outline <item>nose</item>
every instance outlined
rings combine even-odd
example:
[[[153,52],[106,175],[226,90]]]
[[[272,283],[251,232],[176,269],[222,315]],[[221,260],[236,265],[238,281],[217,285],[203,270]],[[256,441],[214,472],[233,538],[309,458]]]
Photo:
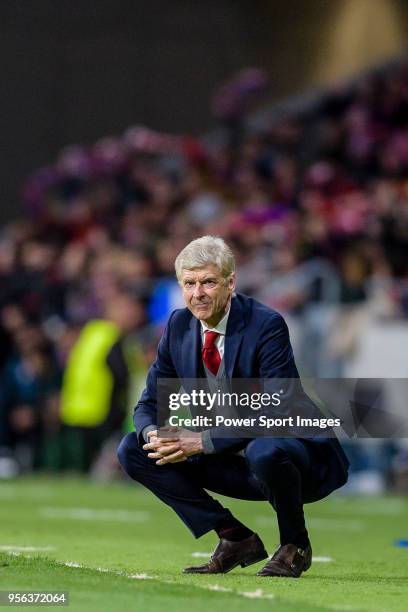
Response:
[[[202,297],[205,293],[202,285],[200,284],[202,283],[197,282],[195,285],[193,293],[193,297],[198,298]]]

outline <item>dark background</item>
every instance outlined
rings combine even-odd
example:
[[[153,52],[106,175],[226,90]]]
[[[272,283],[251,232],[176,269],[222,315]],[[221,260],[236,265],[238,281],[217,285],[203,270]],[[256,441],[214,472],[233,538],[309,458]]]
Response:
[[[201,133],[215,126],[209,107],[209,98],[214,87],[240,68],[256,64],[267,69],[272,80],[267,102],[350,74],[401,52],[408,32],[408,2],[402,0],[98,0],[3,0],[0,5],[0,51],[2,94],[0,103],[2,158],[0,173],[1,197],[0,222],[21,213],[19,193],[23,179],[35,169],[52,161],[61,147],[76,142],[89,143],[102,136],[122,132],[128,125],[141,124],[167,131]]]

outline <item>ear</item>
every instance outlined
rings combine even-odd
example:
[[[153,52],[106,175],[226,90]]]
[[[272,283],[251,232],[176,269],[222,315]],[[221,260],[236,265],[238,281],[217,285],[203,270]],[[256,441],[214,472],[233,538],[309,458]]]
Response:
[[[232,291],[235,289],[236,283],[236,279],[235,272],[233,272],[230,277],[228,282],[228,286],[231,291]]]

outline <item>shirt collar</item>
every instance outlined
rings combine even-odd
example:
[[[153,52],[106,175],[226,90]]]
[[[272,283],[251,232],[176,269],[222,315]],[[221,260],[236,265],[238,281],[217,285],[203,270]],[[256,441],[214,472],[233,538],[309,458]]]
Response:
[[[226,331],[228,319],[230,312],[230,307],[227,312],[217,325],[216,327],[212,328],[208,327],[204,321],[200,321],[202,330],[202,334],[203,333],[208,330],[213,331],[221,335],[226,335]]]

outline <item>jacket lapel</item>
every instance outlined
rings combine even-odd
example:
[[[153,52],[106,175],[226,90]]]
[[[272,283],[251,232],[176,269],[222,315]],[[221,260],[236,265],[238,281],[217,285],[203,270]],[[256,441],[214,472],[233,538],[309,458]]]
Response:
[[[200,330],[200,323],[196,318],[192,316],[189,326],[189,330],[184,335],[182,342],[182,359],[183,365],[182,370],[183,374],[183,378],[198,378],[199,374],[199,357],[201,345]]]
[[[232,298],[230,313],[228,319],[225,342],[225,351],[224,356],[226,377],[230,379],[232,376],[239,348],[243,338],[243,334],[245,326],[244,311],[237,297]]]

